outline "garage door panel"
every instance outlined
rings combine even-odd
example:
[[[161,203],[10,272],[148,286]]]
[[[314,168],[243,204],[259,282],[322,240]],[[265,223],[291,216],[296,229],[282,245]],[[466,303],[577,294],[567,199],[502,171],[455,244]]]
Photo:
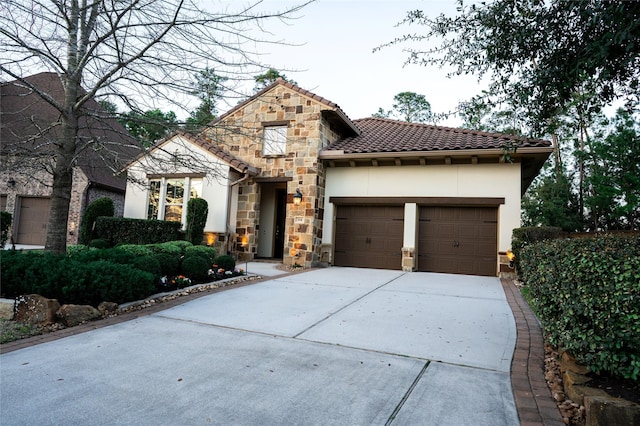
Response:
[[[20,197],[20,207],[16,242],[21,244],[38,245],[44,245],[46,241],[46,237],[50,207],[50,198],[26,197]]]
[[[423,271],[496,276],[497,267],[497,208],[473,207],[422,207],[419,213],[418,270]]]
[[[342,206],[337,206],[334,260],[334,264],[338,266],[346,266],[376,268],[381,269],[401,269],[401,250],[403,241],[404,223],[404,208],[393,206]]]

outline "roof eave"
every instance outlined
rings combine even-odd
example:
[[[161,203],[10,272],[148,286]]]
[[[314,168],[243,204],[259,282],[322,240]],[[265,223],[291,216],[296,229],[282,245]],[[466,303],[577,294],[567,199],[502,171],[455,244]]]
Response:
[[[487,149],[440,150],[422,151],[373,152],[363,153],[345,153],[344,150],[321,150],[318,157],[322,160],[345,160],[394,158],[423,157],[458,157],[503,155],[506,152],[500,148],[491,148]],[[536,155],[537,154],[546,154],[546,158],[553,151],[553,147],[523,147],[517,149],[516,153],[512,154],[513,157]]]

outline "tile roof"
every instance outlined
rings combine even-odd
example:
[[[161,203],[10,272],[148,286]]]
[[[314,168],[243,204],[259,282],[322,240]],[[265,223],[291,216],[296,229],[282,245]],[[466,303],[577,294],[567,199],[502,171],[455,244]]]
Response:
[[[328,146],[324,151],[342,151],[346,154],[386,153],[405,152],[450,151],[489,149],[501,149],[505,143],[516,142],[518,147],[551,147],[551,142],[539,139],[531,139],[505,134],[485,132],[465,129],[444,127],[418,123],[411,123],[387,119],[370,117],[353,121],[361,131],[359,135],[341,139]]]

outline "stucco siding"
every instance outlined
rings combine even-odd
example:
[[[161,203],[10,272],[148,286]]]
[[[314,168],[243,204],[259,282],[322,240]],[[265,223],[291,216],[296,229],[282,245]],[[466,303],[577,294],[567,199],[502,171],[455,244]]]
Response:
[[[510,249],[512,230],[520,226],[520,164],[470,164],[468,165],[450,165],[383,167],[328,168],[325,196],[325,216],[323,238],[323,244],[332,244],[334,205],[329,202],[330,197],[336,196],[343,197],[500,197],[505,199],[505,203],[499,207],[499,251]],[[413,235],[405,235],[405,243],[411,242]]]
[[[207,201],[209,211],[204,232],[226,233],[229,196],[228,194],[230,179],[229,165],[213,155],[192,144],[178,135],[164,144],[156,151],[143,157],[130,165],[128,169],[129,179],[125,196],[124,217],[146,219],[148,207],[148,187],[142,182],[148,182],[148,175],[158,175],[167,176],[194,173],[206,174],[203,179],[202,198]],[[189,158],[189,164],[181,164],[180,155]],[[178,161],[173,160],[177,155]]]

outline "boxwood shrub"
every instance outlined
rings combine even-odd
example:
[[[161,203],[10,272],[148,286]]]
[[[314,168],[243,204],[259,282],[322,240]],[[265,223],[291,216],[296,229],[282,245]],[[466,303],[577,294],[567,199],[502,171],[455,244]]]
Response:
[[[96,220],[95,233],[98,238],[109,240],[113,244],[146,244],[159,243],[177,240],[181,226],[179,222],[153,220],[107,217],[98,217]]]
[[[206,281],[208,277],[208,271],[211,267],[211,264],[203,257],[199,255],[191,254],[193,255],[187,255],[182,259],[181,268],[181,272],[184,276],[188,277],[192,280],[197,281]]]
[[[197,246],[186,247],[185,252],[185,256],[195,255],[204,258],[208,263],[210,268],[214,261],[216,256],[216,252],[215,248],[206,246],[199,245]]]
[[[528,287],[534,307],[552,344],[568,350],[581,362],[595,372],[606,372],[612,375],[638,381],[640,377],[640,236],[604,236],[575,239],[561,239],[536,243],[523,248],[520,257],[522,277]]]
[[[215,259],[215,263],[219,266],[218,267],[223,269],[226,271],[234,271],[235,265],[235,260],[232,256],[228,255],[221,255]]]

